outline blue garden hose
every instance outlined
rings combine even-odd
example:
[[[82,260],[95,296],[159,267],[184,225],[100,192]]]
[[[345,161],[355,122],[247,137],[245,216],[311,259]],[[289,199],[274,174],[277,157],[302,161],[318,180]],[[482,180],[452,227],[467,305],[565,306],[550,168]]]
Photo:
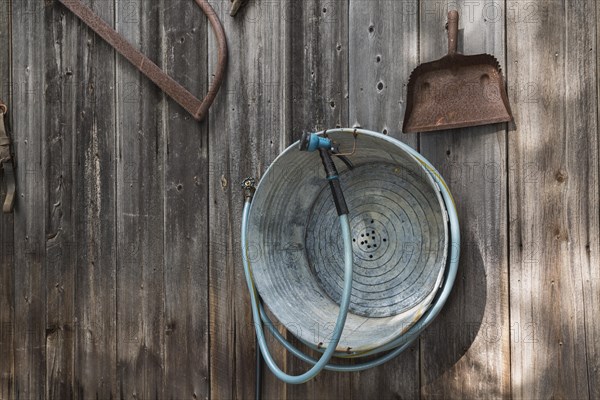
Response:
[[[347,213],[339,216],[344,244],[344,288],[341,301],[340,308],[332,338],[325,351],[319,360],[315,360],[314,365],[309,371],[297,376],[293,376],[285,373],[277,366],[269,351],[262,326],[260,314],[260,311],[265,312],[261,304],[259,307],[258,295],[252,279],[252,274],[248,257],[246,237],[248,218],[251,202],[247,197],[244,207],[242,221],[242,237],[241,235],[244,270],[251,299],[253,317],[255,322],[255,329],[260,350],[268,367],[278,378],[287,383],[294,384],[298,384],[306,382],[314,377],[325,368],[333,355],[341,337],[349,308],[352,288],[353,262],[353,258],[351,232]]]
[[[347,213],[340,215],[340,221],[344,243],[345,266],[344,287],[339,313],[331,342],[324,351],[308,344],[313,349],[324,352],[318,360],[305,354],[284,338],[267,315],[254,285],[250,263],[248,257],[248,246],[246,234],[251,207],[252,195],[247,195],[242,218],[242,232],[241,239],[244,270],[248,287],[250,291],[252,310],[259,348],[268,366],[278,379],[291,384],[299,384],[311,379],[324,369],[339,372],[352,372],[361,371],[381,365],[397,356],[409,347],[438,314],[447,300],[456,277],[460,252],[460,236],[458,219],[453,199],[445,182],[430,163],[416,151],[406,145],[402,144],[403,149],[412,155],[430,174],[440,190],[448,216],[450,243],[444,279],[429,308],[408,331],[386,344],[368,351],[359,353],[335,352],[342,333],[348,311],[352,286],[352,269],[353,259],[350,230]],[[263,323],[275,338],[292,354],[314,367],[300,376],[292,376],[280,370],[275,363],[270,353],[264,336]],[[362,357],[388,351],[374,360],[350,365],[329,364],[331,357],[347,358]],[[356,134],[362,130],[346,129],[336,129],[327,132],[350,133]],[[316,149],[317,140],[313,139],[311,148]],[[325,146],[324,141],[319,141],[320,150]]]

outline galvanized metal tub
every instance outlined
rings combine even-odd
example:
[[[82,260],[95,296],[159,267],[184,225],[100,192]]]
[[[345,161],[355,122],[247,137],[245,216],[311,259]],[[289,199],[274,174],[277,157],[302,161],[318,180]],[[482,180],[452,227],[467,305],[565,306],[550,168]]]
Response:
[[[343,162],[336,162],[350,212],[349,216],[353,238],[354,270],[352,300],[338,351],[363,352],[386,345],[406,332],[430,306],[443,279],[449,246],[448,218],[440,191],[429,170],[407,150],[406,145],[390,137],[373,132],[361,130],[355,138],[351,130],[334,130],[327,134],[344,149],[352,149],[356,142],[356,151],[350,158],[355,168],[349,169]],[[307,344],[318,348],[326,347],[338,314],[343,282],[343,248],[337,214],[318,154],[299,151],[297,142],[284,151],[271,165],[261,180],[252,203],[248,226],[248,252],[255,284],[264,302],[280,322],[293,334]]]

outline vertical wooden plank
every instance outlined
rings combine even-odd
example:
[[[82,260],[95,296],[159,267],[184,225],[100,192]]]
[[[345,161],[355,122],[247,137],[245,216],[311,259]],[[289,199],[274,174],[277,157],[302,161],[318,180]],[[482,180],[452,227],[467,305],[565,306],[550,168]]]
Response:
[[[13,48],[21,50],[13,52],[13,71],[14,87],[12,108],[27,111],[12,113],[13,130],[16,143],[15,149],[17,162],[16,177],[19,189],[14,218],[14,278],[15,284],[14,289],[15,307],[14,311],[15,385],[14,394],[16,398],[39,399],[45,397],[45,323],[46,319],[45,272],[45,184],[44,180],[45,152],[44,140],[46,125],[44,112],[45,62],[45,38],[45,5],[35,0],[13,2],[13,22],[12,26]]]
[[[597,394],[598,362],[594,357],[598,347],[598,267],[599,263],[598,154],[596,42],[596,1],[572,2],[556,0],[533,2],[529,10],[518,9],[520,17],[508,23],[508,55],[509,75],[516,86],[534,88],[526,93],[527,98],[516,107],[516,133],[509,135],[509,148],[512,167],[509,172],[511,260],[510,277],[511,319],[512,331],[520,334],[511,341],[512,359],[512,390],[515,398],[593,398],[592,393]],[[521,6],[518,2],[508,3],[515,9]],[[523,20],[525,11],[529,12],[527,20]]]
[[[349,33],[350,80],[349,91],[350,122],[357,126],[387,134],[405,142],[416,149],[418,135],[403,135],[401,131],[406,102],[406,86],[412,70],[418,65],[419,55],[419,0],[391,1],[350,0]],[[353,378],[353,398],[367,398],[377,393],[378,398],[392,398],[413,399],[419,397],[419,346],[417,340],[414,345],[397,358],[380,367],[356,374]]]
[[[590,260],[587,264],[587,268],[584,272],[584,290],[587,295],[585,304],[586,320],[586,335],[587,347],[586,352],[588,365],[587,369],[591,372],[589,382],[589,395],[591,399],[600,397],[600,322],[592,316],[600,315],[600,270],[594,266],[600,265],[600,240],[594,240],[590,234],[590,241],[586,246],[586,250],[589,246],[589,254]],[[596,55],[596,74],[594,78],[597,85],[595,110],[597,115],[596,126],[596,140],[597,148],[596,159],[597,173],[594,185],[598,187],[597,196],[594,200],[593,194],[594,180],[591,178],[590,187],[591,204],[600,203],[600,128],[600,115],[599,111],[600,105],[600,52],[598,48],[600,41],[600,27],[598,23],[600,16],[600,3],[596,2],[596,38],[595,45],[589,46]],[[596,232],[596,238],[600,237],[600,233]]]
[[[14,219],[12,214],[0,215],[0,398],[14,398],[14,349],[13,345],[14,331],[14,242],[13,234]],[[11,5],[9,1],[0,1],[0,42],[8,44],[0,48],[0,98],[12,108],[11,88],[12,84],[11,73],[11,28],[12,18]],[[4,199],[5,193],[3,185],[0,189],[0,199]],[[11,117],[7,117],[8,122]]]
[[[197,123],[185,110],[172,101],[168,101],[165,109],[166,145],[163,149],[165,168],[164,188],[165,192],[165,345],[164,398],[174,399],[193,398],[203,399],[209,397],[208,272],[208,161],[207,123]],[[200,8],[192,1],[182,2],[173,8],[171,0],[164,0],[159,3],[163,14],[163,66],[171,76],[200,98],[207,92],[207,35],[208,23]]]
[[[117,197],[117,356],[120,397],[163,398],[163,346],[165,329],[164,320],[163,237],[164,229],[163,201],[164,197],[163,178],[163,165],[164,143],[162,135],[162,94],[159,89],[120,56],[117,60]],[[162,26],[159,19],[158,4],[142,0],[118,0],[116,4],[116,21],[117,31],[149,57],[160,63],[160,33]]]
[[[353,126],[358,126],[393,136],[416,148],[418,135],[402,135],[402,125],[406,102],[406,86],[412,70],[419,64],[419,0],[407,0],[399,2],[385,0],[379,1],[359,0],[350,0],[349,32],[350,82],[349,88],[350,102],[350,120]]]
[[[428,398],[505,398],[510,396],[510,351],[509,347],[507,209],[506,148],[506,124],[432,133],[421,133],[421,151],[440,171],[447,181],[456,201],[461,227],[461,258],[458,277],[449,300],[439,317],[421,337],[421,395]],[[422,1],[421,6],[421,63],[441,58],[447,53],[447,33],[445,29],[448,9],[458,9],[460,13],[459,51],[465,54],[491,53],[504,65],[505,8],[502,2],[488,0],[479,2],[459,1]],[[488,101],[483,94],[472,101]]]
[[[15,398],[14,387],[15,373],[14,364],[15,360],[14,347],[14,277],[14,243],[12,238],[13,234],[13,219],[12,215],[1,216],[0,227],[0,339],[0,398]]]
[[[304,131],[315,131],[328,128],[345,127],[349,125],[349,94],[348,90],[349,70],[349,33],[348,22],[349,8],[347,0],[309,0],[292,4],[292,41],[291,66],[293,106],[292,111],[291,140],[298,140]],[[339,398],[350,399],[352,395],[352,375],[325,371],[304,385],[287,385],[287,395],[290,399],[303,398]],[[310,366],[291,356],[287,360],[290,374],[304,373]],[[296,339],[295,344],[301,348],[306,348]],[[314,357],[318,358],[321,353],[309,352]]]
[[[61,7],[47,7],[45,15],[46,28],[43,36],[35,38],[45,44],[46,50],[44,61],[45,87],[45,94],[43,107],[45,119],[44,137],[46,162],[43,171],[46,193],[45,215],[46,223],[46,239],[45,243],[46,263],[45,291],[46,295],[46,398],[73,398],[74,352],[74,281],[76,258],[74,216],[73,210],[74,202],[73,194],[77,193],[73,172],[74,161],[76,104],[75,93],[81,76],[78,72],[81,67],[78,62],[78,33],[75,28],[78,22]]]
[[[291,133],[293,141],[299,139],[303,130],[314,131],[323,129],[347,126],[349,122],[348,93],[348,35],[348,0],[309,0],[290,4],[292,28],[291,34],[292,58],[292,96],[293,103],[292,112],[293,123]]]
[[[253,398],[255,381],[255,340],[247,290],[242,268],[239,241],[241,216],[243,201],[240,183],[247,176],[258,177],[282,149],[285,135],[289,132],[289,108],[286,102],[290,90],[289,79],[289,3],[262,1],[251,2],[234,19],[228,16],[230,1],[221,0],[211,2],[222,21],[228,36],[230,61],[227,78],[210,112],[209,121],[209,247],[210,361],[211,397],[216,399]],[[209,72],[213,74],[216,63],[216,47],[212,32],[209,36]],[[277,387],[266,386],[266,397],[284,398],[283,387],[278,382]],[[265,385],[275,381],[266,375]],[[278,355],[279,365],[283,367],[282,360]],[[265,367],[265,374],[271,374]]]
[[[65,78],[71,80],[73,104],[67,115],[69,126],[62,129],[65,136],[72,136],[74,151],[72,169],[72,199],[74,228],[73,246],[77,257],[68,261],[75,267],[75,308],[74,312],[75,346],[74,395],[78,398],[117,398],[116,325],[116,240],[115,212],[116,200],[115,89],[115,54],[112,48],[75,17],[67,12],[67,19],[77,22],[69,27],[79,40],[73,45],[74,55],[63,68],[74,72],[73,76],[67,74]],[[114,2],[105,0],[91,0],[86,3],[102,18],[114,26]]]

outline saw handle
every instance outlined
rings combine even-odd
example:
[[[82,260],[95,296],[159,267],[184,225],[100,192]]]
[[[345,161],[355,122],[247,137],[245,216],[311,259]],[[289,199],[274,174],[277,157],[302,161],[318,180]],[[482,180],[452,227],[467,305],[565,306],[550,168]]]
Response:
[[[449,11],[448,16],[447,31],[448,29],[448,55],[453,55],[457,53],[458,41],[459,16],[458,10]]]

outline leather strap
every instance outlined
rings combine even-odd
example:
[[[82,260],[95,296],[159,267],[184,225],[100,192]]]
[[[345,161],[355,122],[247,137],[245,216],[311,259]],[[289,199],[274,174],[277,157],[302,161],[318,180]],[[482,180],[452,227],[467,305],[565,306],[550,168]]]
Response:
[[[225,33],[219,19],[211,5],[205,0],[194,0],[208,18],[216,37],[218,45],[218,60],[216,72],[205,98],[201,101],[168,75],[147,57],[134,47],[87,6],[79,0],[57,0],[77,16],[124,57],[128,60],[161,89],[178,103],[193,116],[196,120],[201,121],[206,115],[218,92],[223,80],[227,64],[227,46]]]
[[[5,116],[7,112],[7,108],[5,104],[0,101],[0,170],[6,186],[6,194],[2,208],[4,213],[12,213],[14,206],[15,194],[16,190],[14,170],[14,166],[11,149],[11,141],[5,125]]]

